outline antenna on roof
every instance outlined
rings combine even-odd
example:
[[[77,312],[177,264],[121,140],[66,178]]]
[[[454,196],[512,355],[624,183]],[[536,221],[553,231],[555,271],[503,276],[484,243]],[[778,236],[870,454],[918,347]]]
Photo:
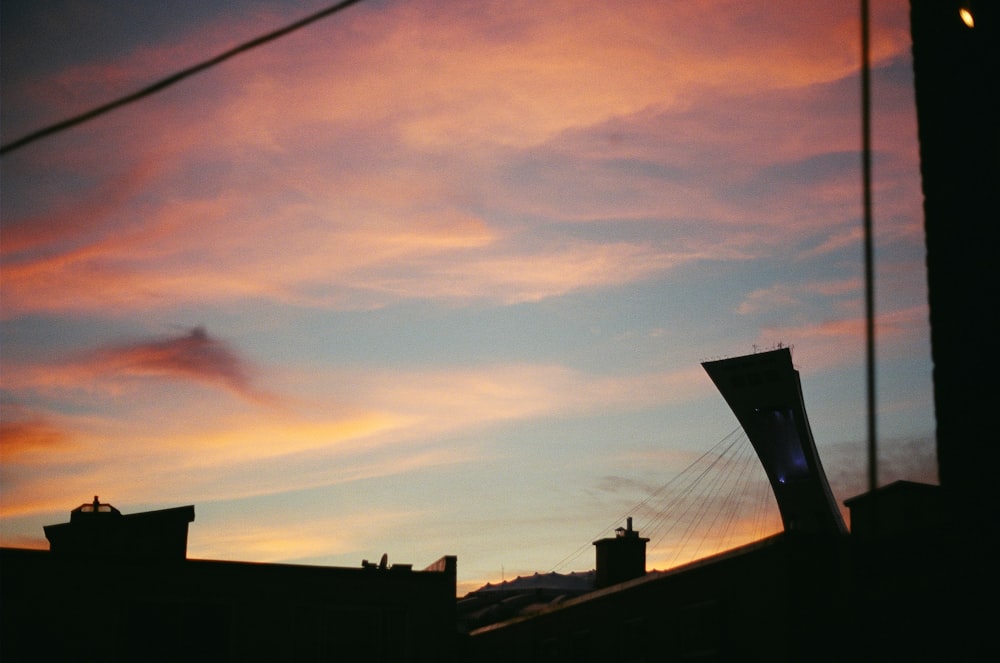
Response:
[[[383,553],[380,560],[379,565],[379,570],[385,570],[388,565],[388,558],[387,553]]]

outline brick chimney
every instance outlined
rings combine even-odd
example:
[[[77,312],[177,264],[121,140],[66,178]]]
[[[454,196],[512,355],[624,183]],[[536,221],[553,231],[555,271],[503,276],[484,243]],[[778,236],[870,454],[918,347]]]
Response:
[[[646,543],[649,539],[640,537],[638,531],[632,529],[632,517],[627,517],[627,528],[616,528],[616,537],[601,539],[592,543],[596,548],[596,570],[595,587],[599,589],[645,575]]]

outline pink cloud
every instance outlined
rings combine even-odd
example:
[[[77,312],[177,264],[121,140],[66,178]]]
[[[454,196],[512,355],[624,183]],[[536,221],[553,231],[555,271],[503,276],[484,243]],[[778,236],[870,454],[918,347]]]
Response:
[[[270,402],[273,398],[256,389],[251,378],[249,365],[224,342],[209,336],[205,328],[197,327],[190,330],[186,335],[155,341],[108,347],[97,351],[90,356],[86,363],[96,372],[126,377],[144,377],[191,380],[221,387],[250,400],[260,402]]]
[[[81,198],[70,196],[66,191],[57,191],[45,202],[49,209],[6,223],[3,228],[4,240],[0,248],[0,255],[5,263],[17,265],[20,261],[19,254],[37,249],[49,254],[55,250],[62,251],[93,242],[95,237],[113,233],[115,229],[107,227],[108,215],[134,197],[155,179],[157,168],[152,162],[135,169],[95,186],[93,191]]]
[[[857,206],[856,177],[835,177],[770,195],[725,195],[759,167],[855,148],[856,114],[831,109],[814,122],[802,122],[804,110],[826,108],[814,89],[856,71],[855,12],[816,9],[791,2],[750,7],[710,2],[671,4],[649,2],[620,7],[558,3],[484,6],[471,13],[456,5],[397,5],[356,11],[241,57],[87,128],[100,143],[50,167],[71,174],[110,175],[122,193],[89,197],[93,204],[14,221],[16,247],[33,250],[4,265],[5,317],[40,311],[136,310],[251,297],[317,306],[370,308],[404,297],[476,297],[526,301],[648,278],[700,257],[742,259],[749,249],[788,238],[767,228],[792,222],[801,233],[843,224]],[[537,214],[559,219],[649,218],[702,220],[683,244],[541,242],[508,227],[496,216]],[[228,28],[220,23],[202,27],[179,43],[150,45],[105,72],[94,62],[63,74],[73,88],[102,77],[123,85],[172,62],[188,61],[223,34],[252,34],[264,19],[251,15]],[[689,173],[678,179],[602,170],[602,157],[660,164]],[[504,172],[534,150],[545,175],[530,188],[512,186]],[[907,47],[897,25],[880,28],[875,58],[890,58]],[[778,94],[788,99],[786,116],[774,116],[765,100]],[[739,132],[726,112],[738,100],[743,110]],[[706,153],[718,179],[696,172]],[[485,200],[499,215],[470,214]],[[72,243],[59,241],[77,223]]]
[[[793,354],[797,364],[808,366],[810,372],[816,373],[829,369],[853,365],[863,360],[866,329],[865,321],[858,311],[842,318],[763,328],[758,341],[762,347],[779,342],[796,347]],[[909,356],[916,348],[924,349],[921,344],[928,314],[926,304],[878,313],[875,328],[877,355],[883,361]],[[860,309],[861,305],[859,300],[855,308]]]
[[[171,377],[179,377],[223,383],[238,391],[246,390],[248,382],[246,372],[237,357],[219,341],[209,337],[205,329],[198,327],[190,330],[187,335],[164,340],[109,348],[98,352],[95,356],[95,362],[114,372],[141,375],[163,375]]]
[[[196,327],[181,335],[155,340],[106,346],[60,362],[27,366],[9,365],[7,380],[9,389],[22,391],[33,390],[71,392],[121,392],[129,381],[140,380],[190,381],[225,390],[252,403],[271,406],[279,404],[280,398],[257,387],[253,367],[224,341],[211,337],[203,327]]]

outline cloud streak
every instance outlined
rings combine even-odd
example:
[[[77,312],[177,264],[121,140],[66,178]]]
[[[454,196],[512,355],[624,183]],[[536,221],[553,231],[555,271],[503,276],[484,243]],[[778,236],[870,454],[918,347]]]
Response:
[[[209,336],[203,327],[195,327],[185,335],[163,340],[111,347],[98,350],[87,363],[97,371],[130,377],[150,377],[193,380],[223,387],[242,396],[257,400],[262,397],[253,387],[245,362],[222,342]]]
[[[203,420],[193,415],[191,402],[164,403],[145,420],[62,421],[59,428],[24,424],[12,432],[22,431],[14,450],[36,450],[43,441],[67,440],[58,452],[16,455],[18,478],[5,488],[4,512],[8,515],[33,513],[53,507],[80,493],[92,493],[95,485],[112,485],[131,501],[160,501],[174,494],[178,500],[209,500],[272,494],[412,472],[428,467],[483,462],[492,454],[508,454],[504,449],[489,451],[478,444],[459,451],[443,442],[458,436],[480,435],[495,427],[586,412],[597,408],[627,411],[666,403],[683,403],[710,391],[706,379],[701,390],[692,390],[693,371],[612,378],[585,375],[556,366],[491,366],[474,370],[376,373],[332,373],[307,388],[320,403],[310,404],[306,394],[288,400],[294,407],[235,413],[217,403]],[[115,354],[117,366],[128,356],[130,369],[140,375],[161,375],[164,363],[175,371],[173,358],[150,361],[144,344],[141,366],[131,360],[135,351]],[[50,480],[56,475],[63,476],[58,491]],[[162,343],[147,344],[160,351]],[[189,421],[177,429],[176,421]],[[148,475],[159,477],[151,484]]]
[[[209,335],[204,327],[195,327],[180,335],[155,340],[109,345],[83,353],[76,357],[48,364],[14,367],[7,380],[8,388],[17,390],[98,391],[117,393],[127,389],[130,382],[148,380],[192,382],[224,390],[258,405],[280,405],[280,398],[259,388],[254,378],[254,370],[249,361],[242,357],[225,342]]]
[[[370,308],[409,298],[488,298],[511,304],[645,280],[708,256],[745,255],[748,246],[768,247],[787,235],[770,232],[772,226],[794,222],[800,229],[842,227],[849,217],[832,211],[856,206],[856,164],[838,165],[854,144],[854,110],[834,102],[837,84],[857,66],[840,45],[854,17],[814,17],[792,3],[765,12],[756,6],[722,11],[713,2],[666,9],[653,4],[611,9],[553,4],[519,15],[512,7],[488,5],[476,17],[456,8],[398,5],[347,13],[337,21],[219,68],[189,87],[196,102],[176,120],[170,96],[131,110],[132,122],[165,127],[136,141],[132,131],[108,136],[120,156],[112,162],[77,160],[46,165],[79,177],[99,173],[131,195],[109,196],[95,190],[93,208],[36,217],[12,216],[17,261],[5,260],[6,317],[33,312],[96,311],[110,305],[137,311],[174,307],[208,299],[221,302],[250,298],[336,308]],[[646,241],[602,244],[571,240],[552,223],[501,222],[540,215],[560,219],[658,218],[664,231],[684,221],[685,246]],[[184,45],[159,45],[117,67],[147,68],[205,41],[206,34],[191,34]],[[80,222],[83,228],[116,228],[116,232],[56,241]],[[877,59],[889,57],[900,45],[895,34],[876,49]],[[804,126],[797,118],[814,111],[826,121]],[[742,44],[731,48],[703,53],[704,43]],[[788,48],[815,54],[810,59],[782,57]],[[719,225],[742,228],[719,243]],[[139,73],[118,73],[103,78],[137,80]],[[87,82],[102,76],[92,73],[67,78]]]

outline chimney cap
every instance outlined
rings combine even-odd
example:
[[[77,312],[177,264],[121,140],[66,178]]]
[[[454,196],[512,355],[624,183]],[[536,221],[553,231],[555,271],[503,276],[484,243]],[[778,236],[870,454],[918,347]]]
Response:
[[[638,531],[633,529],[633,520],[631,516],[628,516],[626,523],[626,527],[619,527],[615,530],[617,538],[632,537],[638,537]]]
[[[91,517],[99,515],[104,516],[122,516],[120,511],[108,503],[104,503],[100,502],[99,497],[95,495],[92,502],[82,504],[71,511],[71,521],[79,517]]]

